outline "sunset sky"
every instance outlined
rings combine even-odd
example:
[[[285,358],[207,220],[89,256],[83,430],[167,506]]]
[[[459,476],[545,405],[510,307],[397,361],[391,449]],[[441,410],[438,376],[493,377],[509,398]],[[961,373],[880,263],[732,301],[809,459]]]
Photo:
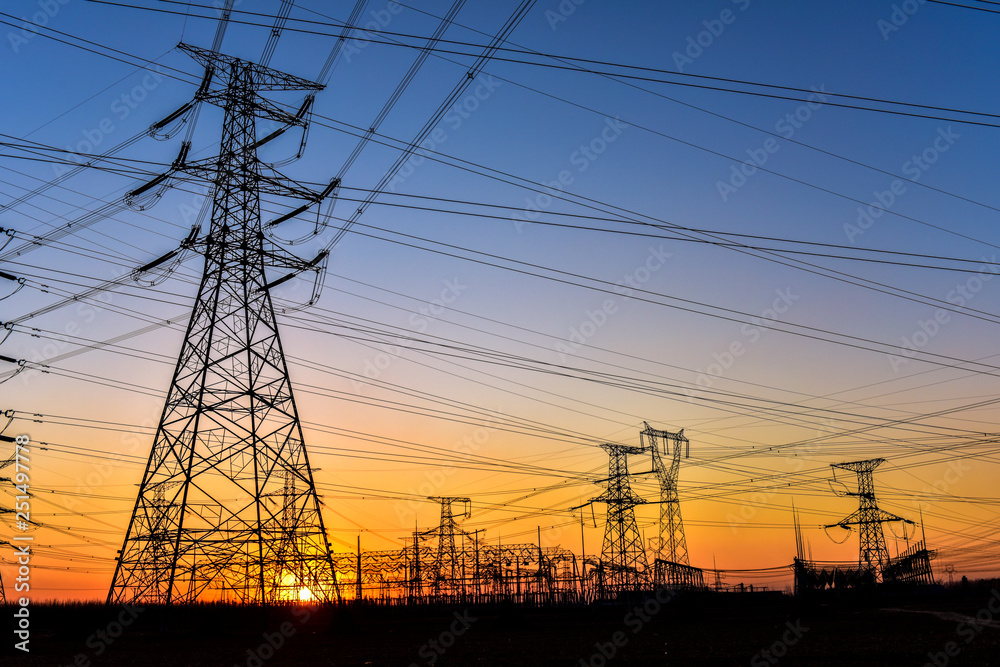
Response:
[[[599,553],[606,506],[571,510],[600,494],[608,463],[602,442],[638,445],[643,424],[687,434],[692,447],[681,468],[680,499],[692,565],[727,570],[726,580],[782,588],[791,584],[793,502],[813,560],[856,562],[858,534],[822,529],[857,510],[856,477],[830,464],[883,457],[874,481],[881,508],[922,524],[938,577],[997,573],[1000,355],[996,350],[1000,281],[996,157],[1000,152],[998,8],[865,0],[821,4],[774,0],[609,3],[598,0],[539,0],[407,162],[334,248],[319,303],[303,310],[312,282],[295,279],[274,290],[281,335],[330,539],[338,549],[395,550],[415,531],[437,526],[439,507],[426,496],[469,496],[473,513],[462,525],[503,543],[536,541],[581,552]],[[144,211],[122,209],[15,257],[11,249],[108,204],[170,167],[188,126],[161,142],[143,132],[193,97],[204,71],[176,45],[212,46],[221,2],[13,0],[0,9],[0,73],[5,99],[0,136],[0,227],[14,232],[0,270],[26,280],[22,289],[3,301],[1,321],[15,321],[0,354],[27,363],[20,373],[3,360],[0,408],[14,412],[4,435],[30,435],[35,598],[92,599],[106,596],[204,263],[192,253],[159,285],[129,284],[25,320],[26,314],[131,271],[177,247],[190,231],[207,190],[202,182],[180,179]],[[319,190],[336,176],[452,3],[367,3],[355,34],[331,69],[322,71],[354,3],[299,0],[292,9],[269,66],[327,86],[317,95],[304,155],[280,171]],[[326,232],[289,250],[311,260],[376,186],[518,6],[506,1],[466,4],[348,170]],[[279,1],[238,0],[220,51],[259,62]],[[217,153],[223,113],[205,105],[193,133],[192,157]],[[26,193],[138,135],[110,159],[19,202]],[[295,156],[302,132],[293,130],[259,150],[266,163]],[[891,524],[885,534],[891,555],[904,550],[915,528]],[[658,504],[635,509],[645,538],[655,536]],[[309,233],[313,213],[277,228],[287,240]],[[636,475],[633,490],[652,501],[660,496],[654,475]],[[263,197],[265,221],[294,208],[290,200]],[[0,570],[9,595],[14,575],[11,548],[1,546]],[[270,94],[281,107],[299,108],[302,92]],[[2,514],[0,542],[15,533],[12,515]],[[0,506],[12,507],[15,489],[3,481]],[[649,457],[634,456],[631,471],[649,473]]]

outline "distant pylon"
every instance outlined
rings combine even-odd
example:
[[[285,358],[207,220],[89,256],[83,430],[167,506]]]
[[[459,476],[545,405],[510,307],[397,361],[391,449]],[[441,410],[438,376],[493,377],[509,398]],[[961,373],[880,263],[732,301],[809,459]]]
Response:
[[[657,542],[657,558],[690,566],[689,557],[681,514],[678,487],[681,447],[685,448],[685,457],[689,456],[690,443],[683,433],[683,429],[677,433],[654,429],[648,423],[644,422],[645,429],[639,434],[643,449],[651,452],[653,465],[660,487],[659,538]],[[664,461],[664,456],[671,456],[669,465]]]
[[[250,603],[339,597],[327,538],[276,323],[270,292],[265,267],[305,271],[317,263],[300,260],[266,240],[260,216],[260,192],[318,202],[323,196],[296,186],[257,159],[256,121],[259,117],[288,125],[302,125],[301,117],[286,113],[260,95],[259,91],[320,90],[320,85],[219,53],[181,44],[181,48],[209,72],[197,98],[224,108],[223,135],[217,157],[186,163],[187,145],[173,168],[214,184],[211,228],[207,237],[187,242],[205,254],[204,273],[107,598],[109,604],[136,601],[163,603],[221,600]],[[220,90],[208,89],[213,76],[224,84]]]
[[[648,563],[636,522],[634,506],[647,502],[631,491],[627,461],[627,455],[643,453],[643,448],[611,444],[600,445],[609,454],[609,470],[606,490],[591,502],[602,502],[607,504],[607,520],[602,549],[602,559],[605,571],[607,589],[612,593],[636,590],[646,583],[648,575]]]
[[[825,527],[839,526],[847,529],[854,525],[860,526],[859,557],[859,566],[870,571],[876,581],[881,581],[883,568],[891,561],[885,541],[882,523],[899,521],[914,525],[914,522],[884,511],[878,508],[873,483],[873,470],[886,460],[881,458],[836,464],[830,467],[856,472],[858,479],[858,492],[847,492],[846,495],[859,497],[859,509],[839,522]]]
[[[435,593],[440,593],[444,582],[454,583],[460,574],[458,570],[458,554],[455,542],[455,536],[459,531],[452,506],[455,503],[464,503],[463,517],[469,517],[471,501],[468,497],[430,497],[427,499],[441,503],[441,510],[439,526],[433,532],[438,538],[437,553],[434,565],[435,573],[435,581],[434,585]]]

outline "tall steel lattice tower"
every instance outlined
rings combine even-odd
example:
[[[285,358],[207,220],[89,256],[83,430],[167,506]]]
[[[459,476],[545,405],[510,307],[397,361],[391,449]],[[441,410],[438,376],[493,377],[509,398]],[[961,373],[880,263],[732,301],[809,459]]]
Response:
[[[189,244],[205,254],[204,273],[107,599],[110,604],[134,601],[157,603],[225,600],[243,603],[267,603],[297,599],[331,599],[339,596],[327,538],[276,323],[270,292],[265,267],[302,271],[317,263],[298,259],[265,240],[260,215],[260,193],[318,201],[324,196],[305,190],[258,161],[256,119],[302,125],[300,116],[289,114],[259,95],[260,91],[321,90],[322,86],[243,60],[183,44],[179,47],[199,62],[222,87],[202,86],[199,99],[224,109],[223,133],[219,155],[204,161],[175,162],[174,169],[214,183],[210,234]]]
[[[873,481],[873,470],[886,461],[881,458],[830,465],[835,469],[840,469],[856,472],[858,479],[858,493],[848,492],[844,495],[859,497],[859,509],[836,524],[830,524],[827,528],[837,526],[847,529],[855,525],[860,527],[859,566],[866,569],[872,573],[876,581],[881,581],[883,569],[890,563],[890,557],[885,541],[882,523],[899,521],[913,525],[913,522],[879,509],[877,505]]]
[[[0,461],[0,470],[14,464],[17,459],[16,448],[14,453],[12,453],[9,458]],[[0,605],[6,604],[7,602],[2,575],[0,571]],[[15,438],[0,433],[0,442],[4,442],[15,443]],[[7,514],[14,513],[14,509],[0,508],[0,514]],[[0,539],[0,546],[7,546],[12,543]],[[13,483],[12,479],[8,477],[0,477],[0,481],[7,481]],[[8,417],[8,425],[10,417],[13,413],[8,411],[6,414]],[[4,430],[0,427],[0,431]]]
[[[609,454],[609,469],[606,491],[592,501],[607,503],[607,519],[602,550],[602,561],[605,568],[605,584],[610,593],[636,590],[646,583],[648,564],[641,537],[636,524],[634,506],[647,502],[631,491],[627,460],[628,455],[643,453],[643,448],[611,444],[600,445]]]
[[[678,433],[654,429],[648,423],[644,422],[645,429],[639,435],[644,451],[651,451],[653,468],[660,486],[660,501],[659,534],[657,544],[657,557],[671,562],[690,565],[681,513],[677,486],[678,482],[682,445],[685,449],[685,457],[689,456],[690,443],[683,433],[683,429]],[[665,460],[666,455],[672,457],[668,466]]]
[[[438,537],[437,553],[434,565],[436,574],[434,586],[435,592],[439,593],[443,582],[454,582],[460,574],[459,567],[459,560],[455,542],[455,536],[457,532],[461,533],[455,518],[453,507],[453,503],[464,503],[464,509],[463,516],[467,518],[470,514],[471,499],[465,497],[431,497],[427,499],[441,503],[441,509],[440,522],[438,528],[430,532]]]

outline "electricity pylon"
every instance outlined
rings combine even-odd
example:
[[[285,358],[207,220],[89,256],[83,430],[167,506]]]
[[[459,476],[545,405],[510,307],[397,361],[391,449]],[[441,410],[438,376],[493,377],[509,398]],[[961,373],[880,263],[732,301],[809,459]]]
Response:
[[[648,564],[640,535],[636,523],[634,506],[647,502],[631,491],[627,461],[627,455],[643,453],[643,448],[611,444],[600,445],[609,454],[609,469],[606,491],[590,502],[602,502],[607,504],[607,520],[602,549],[602,559],[606,574],[605,584],[610,592],[615,593],[636,590],[646,583]]]
[[[683,433],[683,429],[678,433],[654,429],[648,423],[644,422],[645,429],[639,434],[643,449],[651,452],[653,468],[659,482],[660,492],[659,537],[657,544],[657,558],[686,565],[690,565],[680,507],[677,485],[678,481],[682,444],[686,450],[685,456],[689,456],[690,443]],[[664,456],[671,456],[669,465],[664,461]]]
[[[859,497],[859,509],[839,522],[825,527],[828,528],[838,526],[847,529],[854,525],[860,526],[859,557],[859,566],[871,572],[876,582],[880,581],[884,567],[891,561],[885,541],[882,523],[898,521],[914,525],[914,522],[879,509],[876,500],[873,481],[873,470],[886,460],[880,458],[875,459],[835,464],[830,467],[856,472],[858,479],[858,493],[846,492],[845,495]]]
[[[467,518],[470,514],[471,499],[465,497],[428,497],[429,500],[439,502],[441,506],[440,522],[438,527],[430,532],[437,536],[438,540],[437,556],[434,564],[435,574],[434,591],[440,594],[441,584],[445,580],[453,585],[459,575],[458,568],[458,555],[455,543],[456,532],[462,532],[458,527],[452,507],[453,503],[464,503],[464,509],[463,516]]]
[[[9,458],[0,461],[0,470],[14,463],[17,459],[17,451],[15,448],[15,452],[11,454]],[[5,605],[7,602],[3,583],[2,572],[0,572],[0,605]],[[15,438],[0,433],[0,442],[15,442]],[[12,509],[0,508],[0,514],[13,513]],[[0,477],[0,481],[9,481],[13,483],[13,479],[6,477]],[[0,546],[6,546],[11,543],[0,539]],[[12,412],[8,412],[7,415],[12,415]]]
[[[206,237],[185,242],[205,255],[204,273],[107,598],[109,603],[140,601],[158,603],[224,600],[246,603],[268,603],[293,599],[331,599],[339,596],[325,528],[293,396],[269,289],[298,272],[313,269],[325,256],[306,263],[266,239],[260,216],[260,193],[319,202],[330,190],[317,194],[295,184],[258,160],[256,130],[257,118],[303,127],[302,115],[288,114],[260,95],[260,91],[320,90],[323,86],[250,62],[183,44],[179,47],[206,68],[207,75],[198,97],[225,110],[219,155],[206,160],[186,162],[187,144],[171,169],[213,182],[211,229]],[[291,275],[269,283],[264,272],[267,267],[291,270]],[[213,77],[224,85],[212,90]]]

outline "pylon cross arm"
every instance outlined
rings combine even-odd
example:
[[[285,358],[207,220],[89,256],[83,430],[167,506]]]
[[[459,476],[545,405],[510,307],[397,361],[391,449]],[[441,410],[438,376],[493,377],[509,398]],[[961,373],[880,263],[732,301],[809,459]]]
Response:
[[[322,84],[291,75],[271,68],[206,49],[183,43],[179,43],[178,48],[207,68],[212,68],[217,75],[222,76],[235,67],[247,67],[253,72],[255,87],[259,90],[322,90],[326,86]]]

